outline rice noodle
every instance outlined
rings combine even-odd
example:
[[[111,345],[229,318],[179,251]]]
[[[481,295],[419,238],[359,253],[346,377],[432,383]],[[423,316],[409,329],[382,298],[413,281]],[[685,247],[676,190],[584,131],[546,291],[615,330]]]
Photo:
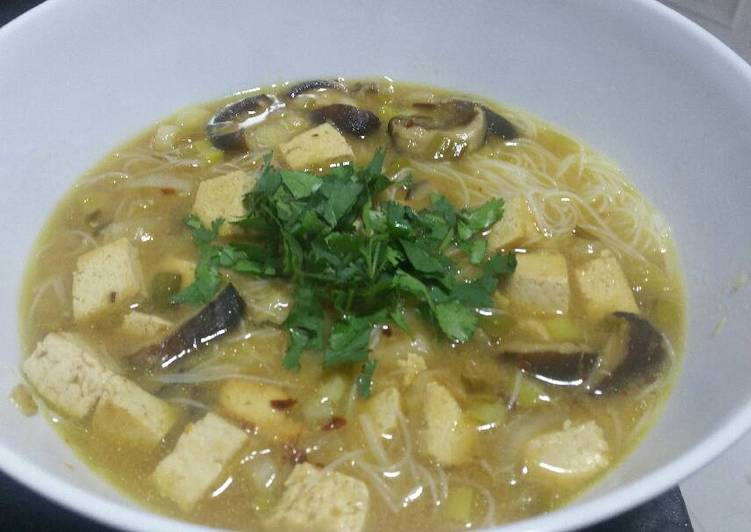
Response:
[[[179,405],[193,408],[206,411],[210,411],[213,409],[206,404],[199,401],[193,399],[182,397],[174,397],[165,399],[167,402]]]
[[[382,466],[388,465],[388,460],[385,449],[381,443],[379,434],[377,435],[368,415],[366,414],[361,414],[358,419],[370,451],[371,453]]]
[[[346,453],[338,457],[325,466],[321,471],[324,473],[335,471],[338,467],[348,462],[352,462],[362,455],[366,451],[360,450],[350,452]]]
[[[52,289],[53,293],[57,299],[58,303],[65,303],[65,297],[63,281],[61,273],[50,277],[37,286],[34,290],[34,295],[28,311],[28,322],[34,322],[33,318],[35,315],[38,304],[41,302],[49,290]]]
[[[294,387],[286,382],[282,381],[239,372],[239,368],[235,366],[211,366],[199,371],[189,371],[180,373],[157,375],[152,378],[154,381],[166,384],[197,384],[207,382],[212,382],[231,379],[240,379],[255,382],[264,383],[286,388]]]

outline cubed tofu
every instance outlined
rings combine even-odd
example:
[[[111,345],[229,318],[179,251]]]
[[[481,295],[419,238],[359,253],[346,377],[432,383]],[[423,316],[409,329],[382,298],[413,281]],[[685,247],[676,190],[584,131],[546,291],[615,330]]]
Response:
[[[154,271],[169,272],[179,273],[181,282],[180,285],[182,289],[194,282],[195,276],[196,262],[172,256],[168,256],[159,261]]]
[[[219,405],[225,415],[240,422],[245,425],[258,430],[259,434],[269,438],[289,441],[297,437],[302,429],[302,424],[289,416],[288,410],[296,403],[283,388],[269,384],[237,379],[225,381],[219,392]]]
[[[390,387],[373,396],[367,403],[366,410],[375,431],[377,435],[391,435],[395,432],[401,412],[399,391],[395,387]]]
[[[620,265],[611,252],[606,250],[602,252],[600,256],[574,269],[574,276],[576,292],[583,305],[584,311],[590,319],[598,320],[613,312],[620,311],[635,313],[639,312],[633,293]]]
[[[119,330],[123,335],[139,339],[149,339],[162,334],[173,328],[173,323],[157,316],[144,313],[137,311],[132,311],[125,315]]]
[[[104,437],[111,440],[113,444],[152,448],[156,447],[177,421],[177,412],[167,403],[143,390],[133,382],[116,374],[108,380],[92,418],[92,425],[95,435]]]
[[[538,235],[538,231],[535,220],[524,197],[520,195],[504,201],[504,211],[502,219],[493,225],[487,237],[488,252],[507,249],[523,244]]]
[[[73,311],[76,321],[86,320],[106,312],[122,308],[143,294],[144,286],[142,271],[137,249],[125,237],[111,243],[104,245],[82,255],[78,258],[73,278]]]
[[[267,526],[274,530],[300,530],[322,532],[360,532],[365,526],[369,505],[369,493],[367,487],[361,480],[334,471],[324,472],[309,463],[297,464],[285,482],[285,490],[267,522]]]
[[[564,315],[568,312],[569,306],[570,292],[567,263],[563,255],[551,253],[529,253],[525,254],[517,254],[517,266],[515,271],[511,276],[506,286],[506,295],[510,300],[513,307],[523,313],[549,315]]]
[[[159,493],[166,498],[174,502],[184,511],[190,511],[195,505],[220,478],[223,472],[238,453],[249,441],[247,433],[215,414],[209,413],[200,420],[186,426],[172,452],[160,461],[152,475],[153,480]]]
[[[412,383],[419,373],[426,370],[427,366],[424,358],[419,354],[412,352],[408,352],[406,356],[397,360],[397,365],[403,372],[402,382],[404,386],[410,386]]]
[[[247,214],[244,204],[244,196],[254,188],[256,178],[243,171],[236,171],[222,176],[206,180],[200,183],[195,196],[195,200],[192,211],[200,220],[204,226],[211,227],[213,221],[221,217],[224,221],[219,230],[219,235],[227,235],[232,233],[235,228],[229,223],[241,219]]]
[[[83,418],[92,410],[102,394],[107,381],[114,373],[107,369],[96,354],[84,346],[80,339],[69,333],[50,333],[39,343],[34,351],[23,363],[22,369],[29,382],[44,399],[54,408],[75,418]]]
[[[586,480],[607,467],[610,461],[608,457],[608,446],[602,430],[594,420],[576,425],[567,420],[562,430],[542,434],[529,440],[522,451],[530,476],[542,482],[573,481]]]
[[[426,385],[423,404],[424,426],[420,433],[421,452],[443,466],[460,465],[469,459],[476,437],[475,431],[465,418],[462,409],[456,400],[446,387],[435,382],[431,382]]]
[[[283,163],[288,167],[295,170],[313,170],[321,168],[327,168],[335,164],[354,160],[353,151],[341,133],[334,127],[328,123],[324,123],[305,132],[278,146],[279,155]]]

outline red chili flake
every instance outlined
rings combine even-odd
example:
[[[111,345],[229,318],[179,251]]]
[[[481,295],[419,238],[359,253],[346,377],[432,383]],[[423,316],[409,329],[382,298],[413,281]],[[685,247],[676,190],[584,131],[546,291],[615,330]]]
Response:
[[[161,188],[160,190],[163,195],[175,195],[177,191],[173,188]]]
[[[296,399],[291,398],[289,399],[279,399],[271,400],[270,403],[272,408],[278,410],[287,410],[293,407],[297,403]]]
[[[337,430],[343,428],[346,424],[346,419],[338,416],[333,416],[330,421],[322,426],[320,430],[326,431]]]
[[[285,446],[285,450],[289,459],[294,464],[299,464],[303,463],[307,461],[307,453],[305,449],[301,449],[296,447],[297,446],[287,444]]]

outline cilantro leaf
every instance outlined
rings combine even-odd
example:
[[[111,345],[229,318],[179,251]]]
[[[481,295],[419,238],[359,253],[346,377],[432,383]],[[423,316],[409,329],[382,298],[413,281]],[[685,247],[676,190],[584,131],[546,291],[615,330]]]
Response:
[[[503,217],[503,200],[499,198],[494,198],[475,208],[467,209],[462,213],[462,217],[472,234],[484,231]]]
[[[279,171],[281,181],[290,192],[295,199],[299,199],[308,197],[318,190],[323,183],[322,179],[315,175],[303,172],[291,171]]]
[[[329,368],[346,363],[362,362],[367,359],[369,351],[368,347],[370,336],[374,326],[386,321],[386,316],[384,312],[379,312],[371,316],[355,317],[334,324],[330,335],[328,348],[324,354],[324,367]]]
[[[400,242],[410,263],[417,271],[425,273],[437,273],[443,271],[443,265],[439,259],[433,254],[429,252],[425,246],[402,239]]]
[[[477,314],[457,301],[450,301],[450,302],[438,304],[435,308],[435,316],[442,331],[452,340],[460,342],[466,342],[471,338],[478,324],[478,319]]]

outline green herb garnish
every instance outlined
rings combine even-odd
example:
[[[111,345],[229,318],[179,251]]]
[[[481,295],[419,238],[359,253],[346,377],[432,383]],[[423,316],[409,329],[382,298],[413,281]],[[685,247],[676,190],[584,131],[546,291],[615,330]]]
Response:
[[[487,257],[484,233],[503,216],[503,201],[495,198],[475,208],[456,210],[444,196],[432,195],[428,208],[418,211],[394,201],[380,201],[379,194],[394,184],[381,171],[384,153],[379,149],[366,167],[340,166],[322,176],[272,167],[269,156],[253,191],[244,198],[250,214],[235,224],[245,229],[245,239],[225,244],[215,243],[222,220],[215,220],[211,229],[204,228],[193,215],[185,219],[200,253],[195,282],[172,298],[175,303],[206,303],[220,287],[220,267],[251,275],[289,278],[295,285],[294,305],[284,325],[290,333],[290,343],[282,364],[288,369],[298,370],[304,350],[321,351],[325,368],[355,363],[364,365],[357,384],[360,395],[367,398],[376,362],[369,360],[369,339],[374,327],[392,323],[409,331],[403,308],[411,302],[452,341],[465,342],[472,337],[478,325],[477,308],[489,307],[500,276],[514,271],[516,261],[513,254]],[[480,275],[464,277],[453,257],[457,251]]]

